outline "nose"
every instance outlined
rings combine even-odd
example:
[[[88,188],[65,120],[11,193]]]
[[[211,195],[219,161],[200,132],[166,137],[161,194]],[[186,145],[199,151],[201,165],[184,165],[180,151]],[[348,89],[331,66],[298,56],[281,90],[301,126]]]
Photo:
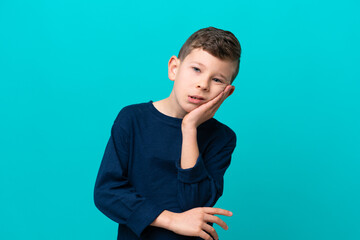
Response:
[[[197,88],[199,88],[206,91],[209,89],[209,84],[207,79],[206,78],[203,78],[199,79],[197,83],[195,84],[197,84]]]

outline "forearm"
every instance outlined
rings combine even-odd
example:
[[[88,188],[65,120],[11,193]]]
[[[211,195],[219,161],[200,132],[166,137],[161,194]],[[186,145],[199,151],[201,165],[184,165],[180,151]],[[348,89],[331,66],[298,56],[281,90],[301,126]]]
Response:
[[[185,169],[194,167],[199,156],[199,152],[197,140],[197,129],[195,126],[191,126],[184,124],[183,123],[182,130],[182,143],[181,160],[181,164],[180,164],[182,169]]]

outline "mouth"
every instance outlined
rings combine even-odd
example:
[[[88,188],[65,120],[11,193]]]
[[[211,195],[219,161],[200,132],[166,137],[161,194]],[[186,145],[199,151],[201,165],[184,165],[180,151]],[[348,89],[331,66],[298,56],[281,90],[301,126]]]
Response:
[[[200,100],[204,100],[204,98],[200,96],[194,95],[189,95],[190,98]]]
[[[188,97],[188,101],[191,102],[189,103],[200,104],[204,102],[205,98],[202,97],[197,95],[190,95]]]

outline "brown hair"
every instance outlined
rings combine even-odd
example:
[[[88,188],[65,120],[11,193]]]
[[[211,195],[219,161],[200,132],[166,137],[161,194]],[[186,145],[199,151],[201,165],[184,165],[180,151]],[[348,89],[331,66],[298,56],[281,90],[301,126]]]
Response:
[[[192,34],[186,41],[180,50],[178,56],[179,59],[182,60],[194,49],[200,48],[203,50],[220,59],[225,60],[237,61],[237,66],[231,80],[231,84],[236,77],[239,71],[240,58],[241,54],[241,48],[240,44],[238,40],[231,32],[212,27],[208,27],[199,30]]]

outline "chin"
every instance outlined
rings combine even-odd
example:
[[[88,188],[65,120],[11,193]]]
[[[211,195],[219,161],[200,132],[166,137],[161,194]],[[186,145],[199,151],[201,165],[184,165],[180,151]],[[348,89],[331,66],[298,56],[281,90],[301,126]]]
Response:
[[[180,106],[182,109],[183,110],[187,113],[191,112],[191,111],[200,106],[201,105],[196,105],[188,102],[186,101],[181,103],[180,102]]]
[[[192,111],[193,110],[199,106],[193,105],[189,105],[191,106],[185,106],[183,109],[188,113]]]

